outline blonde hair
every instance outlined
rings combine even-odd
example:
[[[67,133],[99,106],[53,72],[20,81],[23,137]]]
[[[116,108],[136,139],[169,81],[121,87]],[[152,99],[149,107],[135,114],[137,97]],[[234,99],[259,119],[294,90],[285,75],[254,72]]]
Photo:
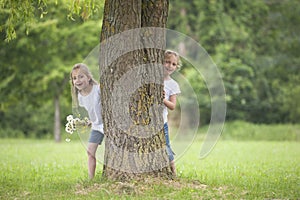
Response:
[[[177,61],[177,69],[180,69],[182,65],[182,64],[179,54],[177,52],[170,50],[166,50],[164,54],[165,58],[165,59],[171,57],[169,56],[174,55],[176,57]]]
[[[83,63],[78,63],[74,65],[70,73],[71,90],[72,100],[72,106],[73,108],[77,108],[79,107],[78,98],[78,94],[79,90],[74,86],[73,79],[72,75],[74,70],[76,70],[80,69],[86,76],[90,78],[89,84],[92,85],[96,85],[98,84],[96,80],[94,79],[92,74],[87,65]]]

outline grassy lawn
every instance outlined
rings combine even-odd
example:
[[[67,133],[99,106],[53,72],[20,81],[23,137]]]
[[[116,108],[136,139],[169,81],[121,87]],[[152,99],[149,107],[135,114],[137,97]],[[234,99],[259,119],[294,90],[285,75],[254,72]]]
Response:
[[[178,174],[178,178],[174,180],[160,180],[150,179],[143,182],[132,182],[124,183],[101,180],[102,165],[98,165],[96,178],[92,181],[87,181],[87,166],[85,148],[80,141],[62,142],[58,144],[48,140],[1,139],[0,144],[1,148],[0,155],[1,160],[0,167],[0,199],[130,199],[258,199],[300,199],[300,147],[299,142],[257,141],[244,141],[220,140],[206,159],[199,159],[201,140],[195,140],[187,151],[178,157],[176,161]],[[180,141],[175,141],[172,146],[181,146]]]

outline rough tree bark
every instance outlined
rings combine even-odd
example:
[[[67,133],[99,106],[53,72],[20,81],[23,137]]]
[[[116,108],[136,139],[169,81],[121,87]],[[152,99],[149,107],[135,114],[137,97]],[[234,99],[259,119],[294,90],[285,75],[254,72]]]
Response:
[[[146,176],[170,176],[171,172],[165,146],[165,139],[163,131],[162,109],[163,101],[163,69],[161,65],[163,61],[163,51],[165,44],[164,34],[158,33],[150,29],[146,31],[140,29],[144,27],[159,27],[164,28],[166,23],[168,11],[168,0],[159,0],[155,1],[145,0],[106,0],[104,10],[104,15],[101,35],[100,56],[100,81],[102,106],[103,108],[102,112],[104,123],[104,129],[106,137],[105,146],[103,176],[109,179],[118,180],[125,180],[134,179]],[[161,48],[143,48],[145,43],[150,43]],[[111,41],[108,40],[112,38],[119,35],[121,36]]]

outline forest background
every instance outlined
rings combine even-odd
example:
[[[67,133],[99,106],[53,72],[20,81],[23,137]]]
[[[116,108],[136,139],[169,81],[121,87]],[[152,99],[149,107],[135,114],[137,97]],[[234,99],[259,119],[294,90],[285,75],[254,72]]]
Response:
[[[199,43],[210,55],[220,71],[225,86],[227,107],[226,122],[239,120],[257,124],[299,124],[300,120],[300,43],[300,4],[295,0],[278,1],[274,0],[257,0],[249,1],[221,0],[189,1],[171,0],[167,28],[187,35]],[[16,27],[16,32],[12,31],[17,37],[11,40],[7,36],[5,30],[9,25],[8,16],[14,12],[7,10],[4,5],[0,5],[0,20],[1,24],[0,47],[0,137],[13,137],[52,138],[55,131],[65,130],[66,116],[72,112],[69,78],[69,73],[74,63],[82,62],[91,50],[99,44],[104,1],[98,1],[93,10],[94,14],[86,20],[77,15],[69,15],[70,11],[75,9],[66,1],[47,0],[47,5],[36,10],[35,17],[30,23],[19,23]],[[180,73],[186,77],[197,95],[201,118],[201,125],[209,124],[211,109],[211,99],[204,81],[188,62],[184,62]],[[182,96],[180,100],[188,103],[189,99]]]

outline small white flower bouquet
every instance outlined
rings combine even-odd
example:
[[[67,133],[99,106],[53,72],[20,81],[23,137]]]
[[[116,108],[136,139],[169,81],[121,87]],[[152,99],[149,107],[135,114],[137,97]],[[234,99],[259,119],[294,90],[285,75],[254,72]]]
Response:
[[[90,122],[88,118],[87,117],[83,119],[75,118],[73,118],[73,115],[68,115],[66,119],[67,119],[67,122],[65,126],[65,131],[70,134],[74,134],[72,133],[80,128],[83,128],[89,126],[90,124]],[[70,142],[70,138],[67,138],[66,141],[69,142]]]

